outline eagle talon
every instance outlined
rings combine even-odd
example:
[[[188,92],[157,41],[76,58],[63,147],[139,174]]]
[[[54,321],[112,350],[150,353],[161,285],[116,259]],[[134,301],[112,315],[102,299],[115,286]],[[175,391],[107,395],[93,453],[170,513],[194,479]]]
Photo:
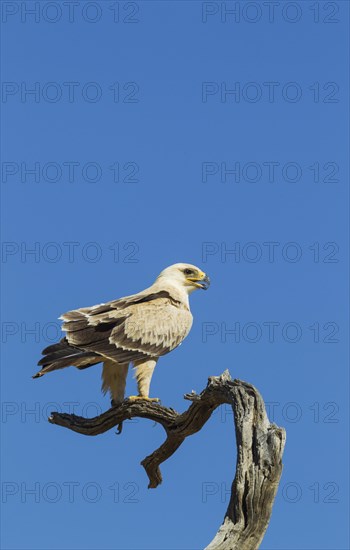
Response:
[[[120,435],[122,433],[123,427],[123,422],[120,422],[117,427],[117,430],[116,435]]]
[[[130,396],[129,395],[128,400],[131,401],[144,400],[152,402],[160,402],[160,399],[158,398],[152,398],[144,396],[134,395]]]

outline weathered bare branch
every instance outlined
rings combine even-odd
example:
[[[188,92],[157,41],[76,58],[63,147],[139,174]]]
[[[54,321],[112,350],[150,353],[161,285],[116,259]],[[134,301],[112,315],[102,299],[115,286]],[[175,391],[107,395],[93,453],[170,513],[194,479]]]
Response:
[[[159,448],[141,462],[149,478],[149,488],[156,488],[162,481],[160,464],[173,455],[187,437],[199,431],[217,407],[225,403],[230,404],[233,408],[236,433],[237,455],[236,474],[232,485],[231,498],[222,526],[206,550],[254,550],[258,549],[268,525],[282,470],[282,458],[285,441],[285,430],[270,423],[267,417],[263,400],[258,391],[248,383],[231,379],[229,372],[225,371],[221,376],[209,378],[207,386],[199,395],[193,393],[185,395],[185,399],[193,401],[188,410],[181,414],[172,409],[150,401],[124,401],[120,406],[112,408],[97,417],[88,419],[75,415],[53,412],[48,421],[85,435],[98,435],[116,426],[120,426],[123,421],[136,417],[146,418],[161,424],[166,432],[166,440]]]

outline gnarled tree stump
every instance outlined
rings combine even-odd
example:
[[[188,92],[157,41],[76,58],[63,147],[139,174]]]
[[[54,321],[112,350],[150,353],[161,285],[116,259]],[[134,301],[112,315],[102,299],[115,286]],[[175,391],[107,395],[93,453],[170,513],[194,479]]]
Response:
[[[53,412],[48,421],[85,435],[98,435],[116,426],[121,427],[123,421],[136,417],[146,418],[161,424],[165,430],[167,438],[161,446],[141,462],[149,478],[149,488],[155,488],[163,481],[159,466],[175,452],[187,437],[199,431],[217,407],[226,403],[232,406],[236,432],[237,456],[236,473],[232,485],[230,502],[222,525],[211,543],[207,546],[206,550],[258,550],[268,525],[282,470],[282,458],[286,436],[285,430],[269,422],[262,397],[254,386],[239,380],[232,380],[227,370],[221,376],[209,378],[207,386],[199,395],[194,393],[185,395],[185,399],[192,401],[191,406],[182,414],[153,402],[140,400],[135,402],[126,400],[119,406],[115,407],[96,417],[88,419],[71,414]]]

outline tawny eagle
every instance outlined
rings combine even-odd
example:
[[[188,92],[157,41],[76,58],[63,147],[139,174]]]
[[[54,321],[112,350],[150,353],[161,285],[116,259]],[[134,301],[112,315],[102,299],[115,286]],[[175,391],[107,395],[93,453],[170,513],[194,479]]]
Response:
[[[127,374],[130,363],[135,369],[139,395],[130,397],[130,399],[149,399],[149,388],[154,369],[159,358],[179,346],[191,329],[193,319],[189,305],[189,294],[196,289],[208,289],[210,282],[209,277],[198,268],[191,264],[177,263],[163,270],[152,285],[141,292],[99,305],[69,311],[60,317],[64,322],[62,328],[67,334],[61,341],[44,349],[42,358],[38,364],[43,368],[32,378],[38,378],[49,372],[71,366],[84,369],[102,362],[102,389],[105,394],[109,389],[113,405],[124,401]]]

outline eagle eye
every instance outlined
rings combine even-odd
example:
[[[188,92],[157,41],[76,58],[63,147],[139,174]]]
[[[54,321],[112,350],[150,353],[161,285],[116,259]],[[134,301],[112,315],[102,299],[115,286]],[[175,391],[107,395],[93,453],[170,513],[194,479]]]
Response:
[[[189,269],[184,269],[184,274],[187,275],[192,275],[194,274],[193,270]]]

